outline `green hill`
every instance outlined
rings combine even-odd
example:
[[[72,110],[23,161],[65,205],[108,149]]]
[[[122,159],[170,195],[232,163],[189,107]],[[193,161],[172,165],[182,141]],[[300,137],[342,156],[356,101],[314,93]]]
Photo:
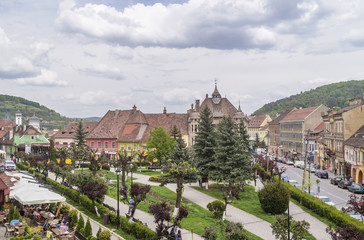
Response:
[[[364,80],[352,80],[350,81],[342,82],[321,86],[315,89],[308,91],[302,92],[298,94],[266,104],[262,107],[254,112],[253,115],[268,114],[273,117],[277,113],[282,113],[286,109],[293,107],[299,108],[300,107],[304,108],[318,105],[323,104],[330,108],[335,107],[340,108],[345,107],[349,105],[349,100],[353,98],[362,97],[364,90]]]
[[[23,122],[26,124],[28,121],[25,120],[26,117],[32,117],[33,114],[42,120],[41,123],[42,128],[51,129],[63,127],[67,125],[70,121],[70,119],[61,115],[53,110],[46,107],[36,102],[30,101],[23,98],[0,94],[0,118],[9,118],[14,121],[15,117],[15,113],[18,109],[22,112],[23,118]]]

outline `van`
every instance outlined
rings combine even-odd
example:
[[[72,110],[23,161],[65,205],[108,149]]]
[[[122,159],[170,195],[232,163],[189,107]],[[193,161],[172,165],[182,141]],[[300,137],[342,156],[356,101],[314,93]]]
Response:
[[[294,166],[294,167],[301,168],[299,167],[304,166],[304,161],[295,161]]]

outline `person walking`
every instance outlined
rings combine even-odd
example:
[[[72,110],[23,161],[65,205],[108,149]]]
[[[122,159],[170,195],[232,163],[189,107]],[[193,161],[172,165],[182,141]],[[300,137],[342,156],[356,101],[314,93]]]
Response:
[[[129,202],[129,207],[128,214],[131,214],[132,210],[134,206],[134,199],[133,201],[132,197],[130,197]]]
[[[182,240],[181,230],[178,230],[177,236],[177,240]]]

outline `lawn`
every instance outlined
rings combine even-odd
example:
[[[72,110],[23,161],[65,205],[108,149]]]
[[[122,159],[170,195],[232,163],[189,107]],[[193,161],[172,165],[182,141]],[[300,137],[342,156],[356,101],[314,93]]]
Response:
[[[275,220],[275,215],[268,214],[264,212],[260,205],[258,194],[255,190],[253,186],[245,185],[244,188],[244,192],[240,192],[240,200],[234,199],[231,204],[233,206],[253,215],[270,223],[273,223]],[[219,184],[210,184],[208,191],[204,188],[197,187],[193,187],[194,189],[204,193],[215,198],[223,201],[221,188]],[[305,235],[305,239],[309,239],[312,240],[316,238],[308,233]]]
[[[216,226],[216,220],[212,218],[211,213],[207,210],[194,203],[187,200],[183,198],[182,202],[182,206],[188,207],[189,213],[188,217],[182,220],[181,224],[182,228],[186,229],[199,235],[202,235],[205,227],[210,226]],[[170,190],[165,187],[157,186],[151,186],[151,191],[147,196],[146,200],[142,202],[138,205],[138,209],[149,213],[149,206],[155,203],[159,203],[163,201],[167,201],[172,209],[173,209],[176,199],[176,193]],[[108,191],[107,195],[115,199],[117,199],[116,183],[112,183]],[[252,238],[250,239],[262,239],[249,232],[246,233]],[[221,235],[218,239],[224,239]],[[126,186],[130,187],[129,181]]]

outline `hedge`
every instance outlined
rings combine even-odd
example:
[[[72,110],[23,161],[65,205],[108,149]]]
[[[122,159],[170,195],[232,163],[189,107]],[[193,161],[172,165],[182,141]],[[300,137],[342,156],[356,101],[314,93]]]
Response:
[[[328,205],[319,199],[309,194],[303,192],[299,189],[293,186],[286,182],[284,183],[288,188],[290,192],[291,197],[299,202],[305,207],[316,213],[322,217],[326,218],[337,225],[341,227],[349,226],[354,228],[363,233],[364,233],[364,224],[357,220],[351,217],[347,214],[342,211],[338,210],[336,207]]]
[[[157,239],[156,233],[149,228],[139,223],[134,222],[130,223],[126,217],[120,216],[120,228],[125,232],[134,236],[139,239],[142,238],[153,239]],[[93,204],[91,200],[85,195],[80,195],[80,193],[74,189],[69,188],[60,183],[53,180],[47,177],[47,183],[54,186],[57,190],[70,198],[74,201],[80,204],[91,212],[95,213],[95,209],[93,208]],[[95,202],[95,205],[99,214],[102,216],[105,214],[110,214],[110,224],[115,225],[117,224],[117,216],[114,212],[110,212],[110,210],[99,203]],[[18,161],[17,167],[22,170],[26,170],[30,173],[34,174],[37,177],[44,178],[44,175],[34,171],[33,169]]]

